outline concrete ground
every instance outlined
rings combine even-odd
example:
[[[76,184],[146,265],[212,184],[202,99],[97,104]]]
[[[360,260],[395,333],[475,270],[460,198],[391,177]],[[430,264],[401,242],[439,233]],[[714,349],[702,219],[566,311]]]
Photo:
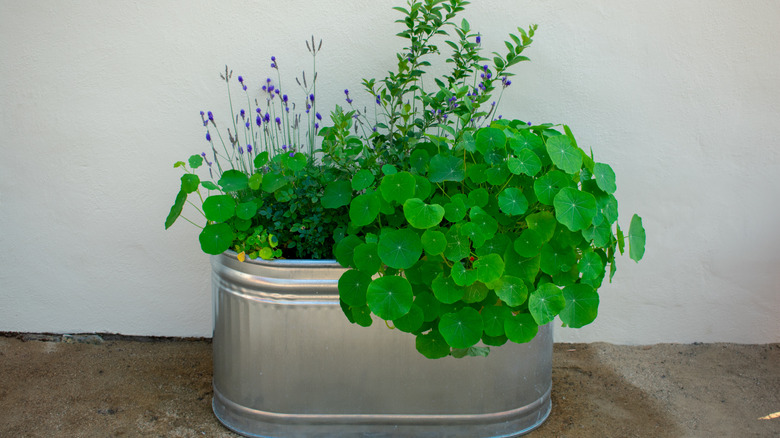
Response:
[[[152,339],[109,336],[55,336],[0,333],[0,437],[203,437],[236,437],[217,421],[211,411],[211,345],[208,340]],[[553,368],[553,411],[548,420],[528,437],[780,437],[780,344],[760,345],[708,344],[683,345],[621,346],[598,343],[594,344],[555,344]]]

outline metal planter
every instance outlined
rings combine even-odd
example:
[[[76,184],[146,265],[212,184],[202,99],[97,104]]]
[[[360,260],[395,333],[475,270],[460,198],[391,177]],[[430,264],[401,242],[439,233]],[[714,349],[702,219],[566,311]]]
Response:
[[[213,336],[214,388],[213,409],[219,420],[233,431],[251,437],[515,437],[538,427],[548,416],[551,408],[552,328],[548,323],[531,343],[519,345],[512,343],[493,349],[488,357],[426,359],[415,350],[413,337],[387,328],[381,319],[368,329],[349,324],[339,306],[337,280],[344,269],[334,261],[288,260],[239,262],[232,253],[212,257],[213,276],[214,330]]]

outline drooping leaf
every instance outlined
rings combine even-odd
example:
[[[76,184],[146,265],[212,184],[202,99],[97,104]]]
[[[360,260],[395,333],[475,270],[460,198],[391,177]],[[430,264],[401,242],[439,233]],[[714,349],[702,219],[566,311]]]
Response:
[[[206,198],[203,203],[202,207],[207,220],[217,222],[222,222],[226,221],[235,215],[236,209],[236,201],[231,195],[213,195]]]
[[[378,243],[378,254],[383,263],[392,268],[399,269],[407,269],[412,267],[419,259],[422,254],[422,244],[419,236],[413,231],[409,229],[397,229],[385,233],[380,236]]]
[[[357,307],[366,305],[366,295],[368,287],[372,280],[370,275],[364,272],[357,270],[351,269],[344,272],[338,280],[338,288],[340,299],[350,306]]]
[[[529,310],[537,325],[543,325],[553,320],[558,313],[564,308],[565,302],[562,291],[554,284],[550,283],[540,284],[537,290],[531,293],[529,297]]]
[[[248,187],[248,177],[244,172],[232,169],[224,172],[218,182],[218,183],[225,192],[244,190]]]
[[[521,313],[505,319],[505,323],[504,327],[506,335],[511,342],[520,343],[526,343],[531,341],[535,337],[538,332],[538,325],[530,313]]]
[[[218,255],[229,249],[235,237],[233,231],[229,225],[224,223],[206,225],[199,236],[199,241],[202,249],[205,253],[213,255]]]
[[[432,330],[430,333],[417,335],[415,343],[417,351],[429,359],[436,359],[445,357],[450,354],[450,347],[442,336],[438,331]]]
[[[629,242],[629,254],[631,259],[637,262],[642,259],[645,251],[646,233],[642,223],[642,219],[638,215],[634,214],[630,225],[628,238]]]
[[[354,322],[363,327],[368,327],[372,325],[373,321],[371,316],[371,312],[367,305],[363,305],[363,306],[351,308],[351,312]]]
[[[373,313],[385,320],[393,320],[401,317],[408,313],[412,306],[414,298],[412,288],[407,279],[401,276],[387,275],[382,277],[375,279],[368,285],[366,296],[367,304]]]
[[[220,190],[219,186],[218,186],[214,183],[211,181],[201,181],[201,185],[208,190]]]
[[[568,326],[574,328],[580,328],[592,322],[597,317],[599,301],[598,293],[590,286],[586,284],[579,283],[566,286],[563,290],[563,296],[565,301],[565,305],[559,315],[562,322]]]
[[[582,156],[577,148],[573,146],[569,138],[563,135],[557,135],[548,139],[546,143],[546,149],[553,163],[559,168],[569,174],[576,174],[582,167]]]
[[[458,311],[453,313],[448,313],[441,316],[438,326],[439,331],[447,343],[454,348],[467,348],[477,343],[481,339],[483,332],[483,323],[481,315],[474,309],[470,307],[465,307]]]
[[[564,188],[554,197],[554,204],[557,220],[572,231],[577,231],[587,229],[591,224],[597,212],[597,206],[595,198],[591,194],[580,191],[574,188]]]
[[[340,180],[329,183],[325,188],[321,201],[322,207],[333,209],[348,205],[350,204],[352,197],[352,189],[350,181]]]
[[[443,218],[446,210],[441,206],[437,204],[427,204],[418,198],[409,198],[403,204],[403,210],[405,218],[412,227],[420,229],[426,229],[431,228],[439,224]]]
[[[528,202],[520,189],[512,187],[503,190],[498,196],[498,204],[501,211],[510,216],[523,214],[528,210]]]
[[[180,215],[182,211],[187,198],[187,192],[179,191],[167,217],[165,223],[165,228],[166,230],[171,227],[176,220]]]

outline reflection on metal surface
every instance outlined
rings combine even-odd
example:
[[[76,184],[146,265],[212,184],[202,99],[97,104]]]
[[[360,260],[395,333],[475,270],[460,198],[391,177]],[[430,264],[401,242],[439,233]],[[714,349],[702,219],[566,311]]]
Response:
[[[252,261],[242,263],[228,255],[212,256],[214,303],[214,413],[227,427],[246,436],[267,437],[306,436],[371,437],[513,437],[538,427],[549,415],[552,353],[552,329],[550,325],[540,327],[540,332],[530,344],[509,344],[491,350],[489,357],[426,359],[415,350],[413,336],[388,329],[382,320],[367,328],[349,324],[342,312],[338,301],[337,282],[343,268],[333,261]]]

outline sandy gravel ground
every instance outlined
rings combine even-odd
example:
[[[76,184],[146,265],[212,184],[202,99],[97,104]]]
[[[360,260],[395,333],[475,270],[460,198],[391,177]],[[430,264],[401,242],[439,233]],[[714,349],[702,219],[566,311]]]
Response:
[[[780,437],[780,348],[780,344],[762,345],[707,344],[687,345],[668,344],[640,347],[599,344],[556,344],[553,367],[553,411],[549,419],[528,437]],[[153,340],[104,337],[104,342],[89,337],[72,343],[59,337],[0,334],[0,437],[236,437],[219,424],[211,412],[211,346],[209,340]]]

